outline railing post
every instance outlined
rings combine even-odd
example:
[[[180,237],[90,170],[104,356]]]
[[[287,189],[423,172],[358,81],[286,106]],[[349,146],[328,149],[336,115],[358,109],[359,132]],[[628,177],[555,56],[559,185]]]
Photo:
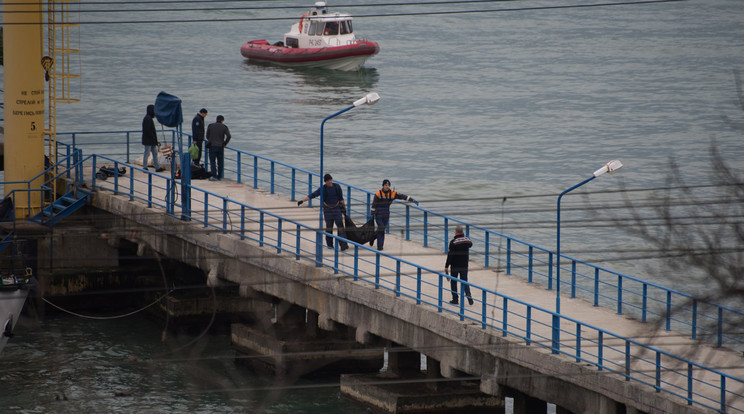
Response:
[[[489,254],[490,242],[489,238],[490,232],[486,230],[485,233],[485,249],[484,253],[485,257],[484,263],[484,267],[488,268],[489,266],[489,258],[490,260]]]
[[[282,251],[282,247],[281,249],[282,241],[281,243],[282,237],[282,223],[283,221],[281,217],[278,218],[277,231],[277,254],[281,253]]]
[[[671,328],[671,311],[672,313],[671,306],[672,299],[671,296],[671,291],[667,291],[666,315],[666,319],[665,328],[668,332]]]
[[[553,314],[552,321],[552,354],[558,354],[560,349],[560,315],[556,314]]]
[[[507,275],[511,275],[511,241],[513,241],[509,238],[507,238],[507,245],[506,260],[507,264],[506,265],[506,273]]]
[[[571,298],[575,298],[576,296],[576,260],[572,260],[572,266],[571,287]]]
[[[270,194],[275,194],[275,162],[271,160],[270,167]]]
[[[227,233],[228,215],[228,199],[223,197],[222,202],[222,229],[223,233]]]
[[[449,239],[448,234],[448,219],[446,216],[444,219],[444,235],[443,239],[444,243],[444,254],[448,253],[448,243]]]
[[[577,322],[576,329],[576,355],[575,360],[577,363],[581,361],[581,343],[582,339],[581,324]]]
[[[660,351],[656,350],[655,371],[655,386],[656,392],[660,392],[661,390],[661,355]]]
[[[622,296],[623,288],[622,286],[623,280],[622,276],[618,275],[618,282],[617,303],[617,312],[618,316],[623,314],[622,305]]]
[[[409,205],[405,205],[405,240],[410,240],[410,207]]]
[[[688,362],[688,386],[687,399],[688,405],[692,405],[693,401],[693,367],[692,363]]]
[[[599,306],[599,268],[595,268],[594,290],[594,305],[595,307]]]
[[[533,246],[530,245],[528,249],[528,283],[533,283]]]
[[[420,267],[418,267],[417,270],[417,297],[416,295],[417,300],[416,304],[421,304],[421,295],[422,275],[422,271]]]
[[[507,336],[508,328],[508,300],[506,296],[504,296],[503,299],[502,320],[502,336],[505,337]]]
[[[603,369],[603,331],[599,331],[598,334],[598,371],[602,371]]]
[[[245,234],[246,214],[246,207],[245,205],[241,205],[241,215],[240,236],[241,240],[245,240]]]
[[[424,210],[423,225],[423,243],[424,247],[428,247],[428,212]]]
[[[264,212],[263,210],[259,210],[259,246],[263,248],[264,240]]]
[[[438,279],[438,311],[440,314],[443,310],[443,294],[444,286],[443,288],[444,280],[444,276],[442,273],[438,273],[439,278]]]
[[[487,292],[484,288],[482,291],[481,304],[482,325],[482,329],[486,329],[487,325]]]
[[[358,280],[358,273],[359,269],[358,265],[359,261],[359,246],[355,245],[354,246],[354,276],[353,280],[356,281]]]
[[[254,188],[258,188],[258,157],[254,155],[253,176],[253,184]]]
[[[299,224],[297,224],[296,227],[296,252],[295,257],[296,255],[296,260],[300,260],[301,257],[300,253],[301,233],[301,228]]]
[[[378,251],[376,254],[375,276],[375,289],[378,289],[380,284],[380,254]]]
[[[549,257],[548,258],[548,290],[552,290],[553,288],[553,254],[552,252],[548,252]]]
[[[532,320],[531,316],[532,310],[532,306],[528,305],[527,304],[526,321],[526,344],[527,346],[531,345],[531,326]]]
[[[642,321],[644,324],[647,320],[647,311],[648,291],[648,287],[647,283],[643,283],[642,292]]]
[[[295,197],[296,189],[296,169],[292,167],[291,174],[291,187],[290,200],[292,201],[296,201]]]
[[[400,260],[396,260],[396,276],[395,293],[396,297],[400,297],[401,283],[401,279],[400,266],[401,268]]]
[[[236,151],[237,157],[237,161],[236,159],[237,164],[236,168],[237,172],[237,181],[238,183],[242,183],[242,154],[240,151]]]
[[[204,194],[204,227],[208,227],[208,221],[209,201],[209,195],[206,191]],[[149,187],[151,188],[151,179]]]
[[[631,378],[630,373],[630,365],[631,361],[630,352],[630,341],[626,339],[625,342],[625,373],[626,381],[630,381]]]

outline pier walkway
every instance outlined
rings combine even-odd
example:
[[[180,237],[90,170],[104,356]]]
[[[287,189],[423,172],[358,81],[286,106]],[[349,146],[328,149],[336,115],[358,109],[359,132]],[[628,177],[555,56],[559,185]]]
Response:
[[[388,312],[414,326],[412,332],[423,329],[451,342],[509,363],[495,366],[459,357],[448,358],[441,349],[433,351],[417,338],[387,338],[424,354],[437,356],[445,376],[458,371],[481,377],[482,381],[517,388],[531,388],[518,379],[509,379],[509,367],[516,366],[575,387],[583,388],[625,405],[625,412],[744,412],[744,361],[741,353],[726,347],[741,347],[742,337],[726,332],[724,321],[741,315],[734,309],[697,301],[691,296],[561,255],[561,313],[555,313],[554,252],[425,209],[407,205],[396,205],[383,251],[352,243],[347,251],[323,247],[320,258],[316,248],[318,218],[317,199],[299,208],[295,202],[320,185],[315,173],[255,155],[232,150],[229,154],[225,180],[219,181],[196,180],[189,183],[171,179],[170,171],[158,174],[107,156],[70,155],[61,176],[84,184],[78,190],[93,191],[92,206],[133,219],[150,216],[142,222],[169,237],[179,237],[225,257],[277,267],[275,260],[295,261],[293,281],[317,288],[335,280],[344,282],[331,288],[340,299],[351,300],[356,293],[340,288],[364,289],[367,302],[354,304],[380,310],[389,303]],[[449,279],[443,272],[446,246],[457,224],[463,224],[473,243],[469,276],[474,304],[450,305]],[[343,183],[349,215],[361,223],[369,212],[371,192]],[[126,175],[96,180],[94,172],[102,165],[127,168]],[[240,276],[220,274],[214,267],[209,278],[239,280]],[[556,404],[566,400],[562,389],[553,389]],[[324,318],[340,321],[340,316],[325,313]],[[453,350],[454,355],[470,355]]]

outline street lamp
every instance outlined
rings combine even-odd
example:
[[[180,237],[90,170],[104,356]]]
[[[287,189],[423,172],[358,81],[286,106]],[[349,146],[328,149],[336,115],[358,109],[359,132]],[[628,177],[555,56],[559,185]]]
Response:
[[[556,244],[557,244],[556,253],[556,315],[553,316],[553,353],[558,353],[559,345],[559,337],[560,331],[558,314],[560,314],[560,233],[560,205],[562,197],[569,192],[606,173],[613,173],[624,166],[619,160],[614,160],[609,162],[594,172],[592,176],[585,180],[562,192],[557,199],[557,229]]]
[[[322,121],[320,131],[320,171],[319,171],[321,183],[319,217],[319,231],[317,232],[316,243],[316,266],[322,266],[322,248],[323,250],[322,235],[320,229],[324,229],[323,202],[323,195],[322,186],[326,184],[323,182],[324,172],[324,158],[323,154],[324,142],[324,126],[326,121],[363,104],[373,105],[380,100],[380,96],[376,92],[372,92],[357,100],[350,106],[327,117]]]

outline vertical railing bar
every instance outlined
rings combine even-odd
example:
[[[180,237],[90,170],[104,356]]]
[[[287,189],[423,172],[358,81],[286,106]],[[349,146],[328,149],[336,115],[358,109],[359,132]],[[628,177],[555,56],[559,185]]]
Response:
[[[622,316],[623,312],[622,308],[623,300],[623,277],[619,275],[618,276],[618,282],[617,303],[617,314]]]
[[[400,269],[401,265],[400,260],[396,260],[396,276],[395,293],[396,297],[400,297],[401,281],[401,276]]]
[[[581,330],[581,324],[577,322],[576,329],[576,362],[580,362],[581,360],[581,343],[582,339]]]
[[[270,183],[270,192],[271,194],[275,194],[275,163],[273,160],[270,164],[270,172],[271,176]]]
[[[278,217],[277,230],[277,254],[280,254],[282,251],[282,246],[281,248],[282,242],[281,243],[282,238],[282,223],[283,221],[281,217]]]
[[[485,256],[484,263],[484,267],[488,268],[489,266],[490,252],[490,239],[489,241],[490,232],[486,230],[485,235],[485,250],[484,254]]]
[[[552,290],[553,288],[553,254],[552,252],[548,252],[549,257],[548,258],[548,290]]]
[[[424,210],[423,225],[423,245],[424,247],[428,247],[428,212]]]
[[[506,296],[504,296],[503,299],[502,320],[502,335],[503,337],[507,337],[508,324],[507,320],[508,318],[508,300]]]
[[[687,395],[688,405],[692,405],[693,401],[693,367],[692,363],[688,362],[688,390]]]
[[[486,329],[487,325],[487,292],[484,288],[482,291],[481,300],[481,305],[482,325],[482,329]]]
[[[507,275],[511,275],[511,261],[512,251],[511,246],[512,242],[511,238],[507,238],[506,257],[506,273]]]
[[[301,228],[299,224],[297,224],[296,227],[296,260],[299,260],[301,256],[300,253],[301,233]]]
[[[241,240],[244,240],[246,236],[245,236],[246,216],[246,207],[245,205],[241,205],[241,231],[240,229],[241,235]]]
[[[626,339],[625,342],[625,371],[626,381],[630,381],[631,377],[630,376],[630,363],[631,359],[630,354],[630,341]]]
[[[376,254],[375,276],[375,289],[378,289],[380,284],[380,254],[378,251]]]
[[[528,283],[533,283],[533,246],[529,245],[528,262]]]
[[[259,210],[259,246],[263,248],[264,240],[264,214],[265,214],[263,210]]]
[[[660,351],[656,351],[655,374],[656,378],[655,379],[656,383],[655,386],[656,392],[660,392],[661,390],[661,355]]]
[[[577,265],[576,260],[572,259],[572,263],[571,284],[571,298],[575,298],[576,296],[576,269]]]
[[[420,304],[422,303],[421,298],[422,292],[421,288],[422,282],[422,270],[419,266],[417,269],[417,297],[416,295],[417,300],[416,304]]]
[[[532,306],[528,305],[527,307],[526,318],[526,344],[527,346],[531,345],[531,332],[532,316],[531,318],[532,310]]]
[[[672,303],[671,291],[667,291],[666,315],[665,329],[668,331],[671,329],[671,305],[672,307],[671,301]]]
[[[600,330],[598,333],[598,370],[601,371],[603,370],[603,337],[604,332]]]
[[[599,306],[599,268],[595,268],[594,289],[594,305],[595,307]]]

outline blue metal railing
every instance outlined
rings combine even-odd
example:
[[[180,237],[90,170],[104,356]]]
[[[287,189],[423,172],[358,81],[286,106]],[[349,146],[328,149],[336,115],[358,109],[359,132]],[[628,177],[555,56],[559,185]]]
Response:
[[[562,277],[560,290],[570,293],[570,297],[580,297],[598,306],[607,307],[645,322],[652,320],[663,320],[665,329],[688,333],[692,339],[703,339],[720,346],[744,347],[744,330],[738,332],[724,331],[725,321],[742,320],[744,312],[724,305],[698,300],[692,295],[591,264],[566,255],[561,255],[561,271],[570,277]],[[418,241],[426,247],[440,248],[445,253],[455,225],[462,224],[474,244],[471,254],[472,259],[480,261],[484,267],[493,267],[504,270],[507,275],[520,275],[529,282],[546,285],[549,290],[554,290],[555,252],[512,237],[423,208],[406,204],[402,212],[392,208],[388,232],[402,230],[406,240]],[[316,173],[252,153],[227,147],[225,153],[225,177],[262,189],[289,196],[290,200],[304,197],[322,184]],[[338,181],[344,188],[348,215],[368,217],[374,192]],[[102,144],[101,137],[107,134],[126,134],[127,159],[130,159],[131,138],[141,131],[115,131],[111,132],[58,134],[58,139],[66,135],[76,138],[76,146],[92,146],[98,149]],[[175,131],[165,130],[165,136],[170,132],[171,142],[176,143]],[[113,157],[118,154],[111,152],[110,137],[107,146]],[[83,136],[93,138],[81,143]]]
[[[643,343],[469,283],[476,302],[475,308],[465,308],[463,299],[458,310],[443,306],[443,296],[449,276],[352,242],[353,250],[339,252],[337,236],[327,234],[337,241],[332,256],[323,255],[322,264],[335,272],[412,299],[419,304],[436,307],[437,311],[456,314],[460,319],[478,322],[483,329],[496,329],[504,335],[519,338],[529,345],[542,346],[595,366],[599,370],[621,374],[629,381],[637,381],[695,404],[724,412],[744,412],[726,403],[742,398],[744,380]],[[616,304],[618,314],[633,309],[640,311],[643,322],[650,314],[665,317],[667,330],[676,324],[690,327],[692,338],[713,332],[718,346],[729,341],[740,343],[741,339],[723,332],[722,322],[726,314],[739,316],[742,312],[720,305],[705,303],[703,307],[713,309],[712,315],[700,308],[702,303],[687,294],[615,272],[562,255],[570,265],[571,278],[565,282],[573,297],[579,292],[588,292],[595,305]],[[488,266],[493,259],[509,274],[520,272],[531,282],[545,282],[552,290],[552,268],[555,252],[425,209],[407,205],[404,213],[392,214],[391,226],[405,226],[406,239],[420,238],[425,245],[439,244],[444,251],[454,222],[465,225],[469,236],[486,247],[475,252]],[[187,185],[191,195],[191,211],[199,212],[186,218],[260,244],[276,248],[278,253],[288,253],[299,259],[316,261],[315,244],[317,229],[192,186]],[[226,169],[226,177],[249,183],[257,188],[268,188],[272,193],[288,191],[291,199],[314,188],[314,173],[256,155],[227,148],[234,156],[231,167]],[[152,188],[161,188],[168,195],[177,184],[168,178],[142,170],[146,175],[148,194],[135,193],[134,176],[93,183],[93,188],[109,190],[165,208],[171,214],[175,214],[173,201],[154,199]],[[346,188],[348,213],[368,214],[371,192],[341,183]],[[92,156],[93,173],[98,162],[112,162],[116,168],[123,164],[131,171],[140,167],[118,162],[112,157]],[[716,330],[703,330],[703,318],[715,321]],[[344,255],[353,257],[353,265],[345,264],[338,259]],[[550,333],[555,325],[559,327],[561,341],[555,344],[555,332]],[[712,376],[714,380],[700,380],[700,371]],[[372,264],[373,272],[364,271],[360,263]],[[381,258],[395,262],[395,267],[386,266]],[[505,251],[494,242],[506,240]],[[427,288],[437,291],[435,298],[426,292]],[[706,389],[715,391],[719,398],[712,398]],[[628,289],[633,284],[640,285],[640,291]],[[302,244],[312,244],[312,249],[303,249]],[[572,325],[576,329],[566,329],[560,325]],[[558,318],[558,325],[546,322]]]

